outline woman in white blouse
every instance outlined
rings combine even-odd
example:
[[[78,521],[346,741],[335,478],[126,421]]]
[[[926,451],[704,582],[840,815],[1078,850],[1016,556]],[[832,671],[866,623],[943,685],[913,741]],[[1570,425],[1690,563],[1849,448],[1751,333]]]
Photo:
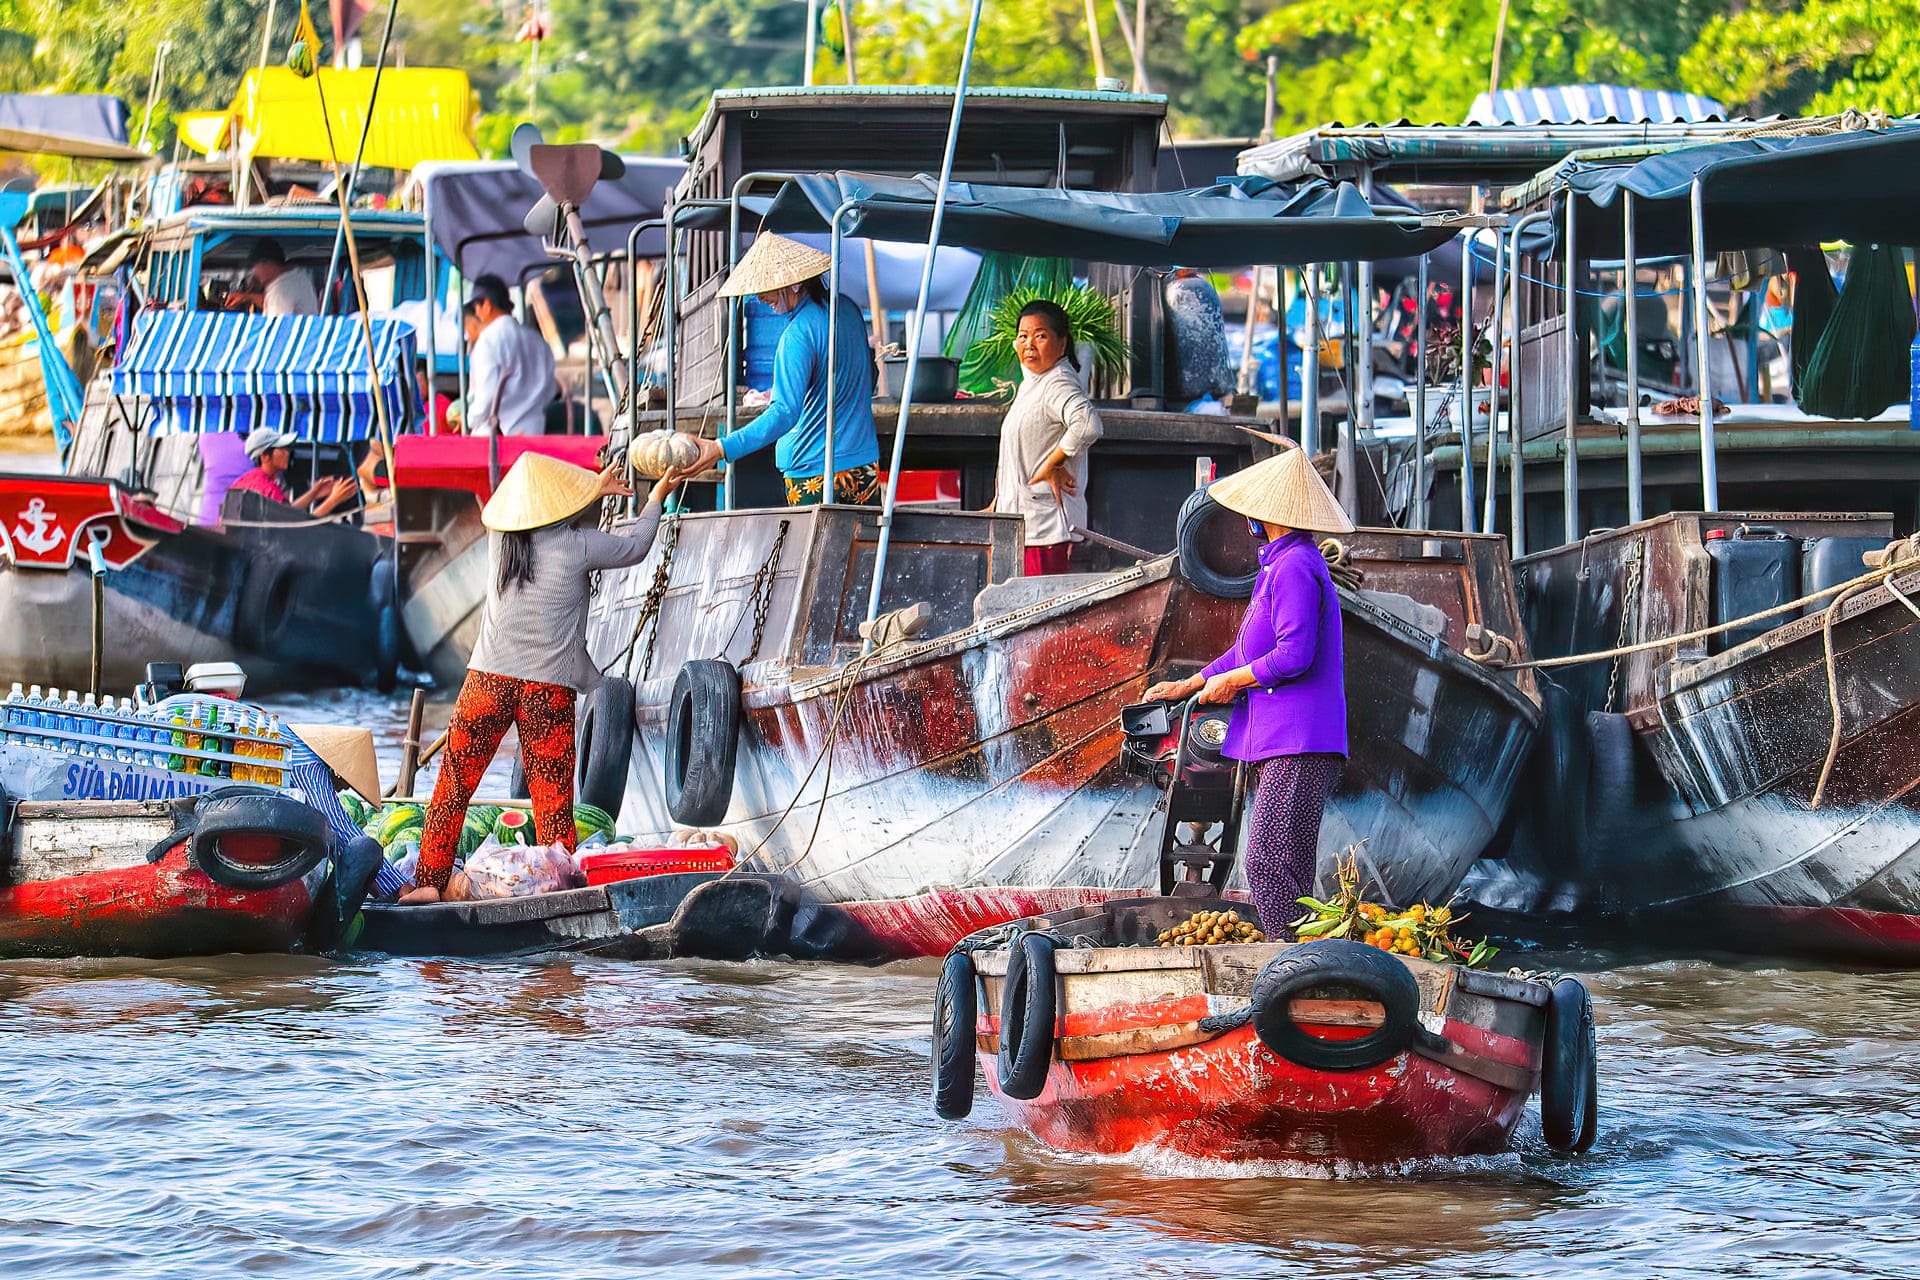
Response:
[[[1025,575],[1068,573],[1069,550],[1087,521],[1087,451],[1102,434],[1102,420],[1078,379],[1070,321],[1064,310],[1050,301],[1033,301],[1021,310],[1014,348],[1025,375],[1002,426],[993,511],[1021,515],[1025,523]]]

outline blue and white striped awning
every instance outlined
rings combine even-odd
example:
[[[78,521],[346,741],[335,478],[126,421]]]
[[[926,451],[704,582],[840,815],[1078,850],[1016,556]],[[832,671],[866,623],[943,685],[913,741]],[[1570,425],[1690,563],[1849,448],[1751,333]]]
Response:
[[[1506,90],[1478,95],[1467,117],[1468,124],[1509,125],[1702,122],[1727,119],[1727,108],[1712,99],[1687,93],[1591,84]]]
[[[137,316],[132,339],[113,371],[113,393],[146,397],[150,406],[148,429],[155,434],[242,432],[269,425],[322,443],[366,439],[377,434],[377,419],[365,339],[358,316],[257,316],[237,313],[150,311]],[[394,431],[405,431],[420,420],[412,371],[416,348],[411,326],[395,320],[373,320],[372,329],[380,392]]]

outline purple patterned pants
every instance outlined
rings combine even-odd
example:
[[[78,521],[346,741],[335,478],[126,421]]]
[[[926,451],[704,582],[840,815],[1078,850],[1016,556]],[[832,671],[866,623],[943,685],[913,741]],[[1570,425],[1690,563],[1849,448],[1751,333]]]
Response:
[[[1319,834],[1325,805],[1339,781],[1346,759],[1339,754],[1324,753],[1276,756],[1258,764],[1259,778],[1252,796],[1245,844],[1246,876],[1264,933],[1271,939],[1291,939],[1290,923],[1303,913],[1296,899],[1309,892],[1315,877]]]

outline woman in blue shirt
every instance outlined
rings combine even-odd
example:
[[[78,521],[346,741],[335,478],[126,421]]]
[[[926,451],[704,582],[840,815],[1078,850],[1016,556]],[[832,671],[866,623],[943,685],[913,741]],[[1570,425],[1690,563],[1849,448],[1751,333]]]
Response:
[[[777,469],[784,475],[788,505],[805,505],[822,502],[827,452],[829,301],[824,275],[831,265],[829,255],[779,236],[762,232],[719,292],[722,297],[757,295],[767,305],[790,318],[775,349],[771,400],[757,418],[719,440],[699,439],[700,457],[694,472],[732,462],[773,444]],[[880,495],[878,442],[872,412],[873,362],[861,309],[844,296],[832,301],[840,309],[834,342],[832,459],[835,472],[832,501],[845,504],[874,504]]]

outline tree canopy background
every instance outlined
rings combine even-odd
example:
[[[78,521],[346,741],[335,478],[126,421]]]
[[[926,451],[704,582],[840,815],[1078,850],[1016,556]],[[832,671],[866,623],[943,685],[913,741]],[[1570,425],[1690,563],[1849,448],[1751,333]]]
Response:
[[[460,66],[469,72],[484,106],[475,133],[484,151],[501,154],[514,121],[533,117],[556,139],[591,137],[658,154],[674,152],[714,88],[799,82],[803,66],[805,0],[549,0],[550,35],[537,52],[514,38],[526,11],[517,0],[400,0],[394,45],[405,64]],[[1144,50],[1150,87],[1171,97],[1172,130],[1181,136],[1252,137],[1262,125],[1266,58],[1277,60],[1277,130],[1335,121],[1459,121],[1489,79],[1500,0],[1147,0]],[[1920,0],[1511,0],[1502,47],[1502,87],[1597,81],[1700,92],[1747,113],[1830,113],[1850,106],[1899,114],[1920,111]],[[266,0],[0,0],[0,91],[107,91],[123,97],[139,130],[156,52],[163,40],[170,48],[153,122],[156,143],[170,142],[172,113],[223,106],[261,52]],[[847,64],[838,3],[851,5],[856,70],[862,83],[951,83],[957,70],[968,0],[833,0],[824,4],[815,76],[820,83],[843,83]],[[1093,71],[1087,0],[988,0],[973,75],[980,85],[1091,86]],[[1091,0],[1109,73],[1131,78],[1134,67],[1120,25],[1135,18],[1135,0]],[[267,45],[269,61],[283,60],[297,16],[298,0],[282,0]],[[361,33],[371,60],[386,12],[376,0]]]

